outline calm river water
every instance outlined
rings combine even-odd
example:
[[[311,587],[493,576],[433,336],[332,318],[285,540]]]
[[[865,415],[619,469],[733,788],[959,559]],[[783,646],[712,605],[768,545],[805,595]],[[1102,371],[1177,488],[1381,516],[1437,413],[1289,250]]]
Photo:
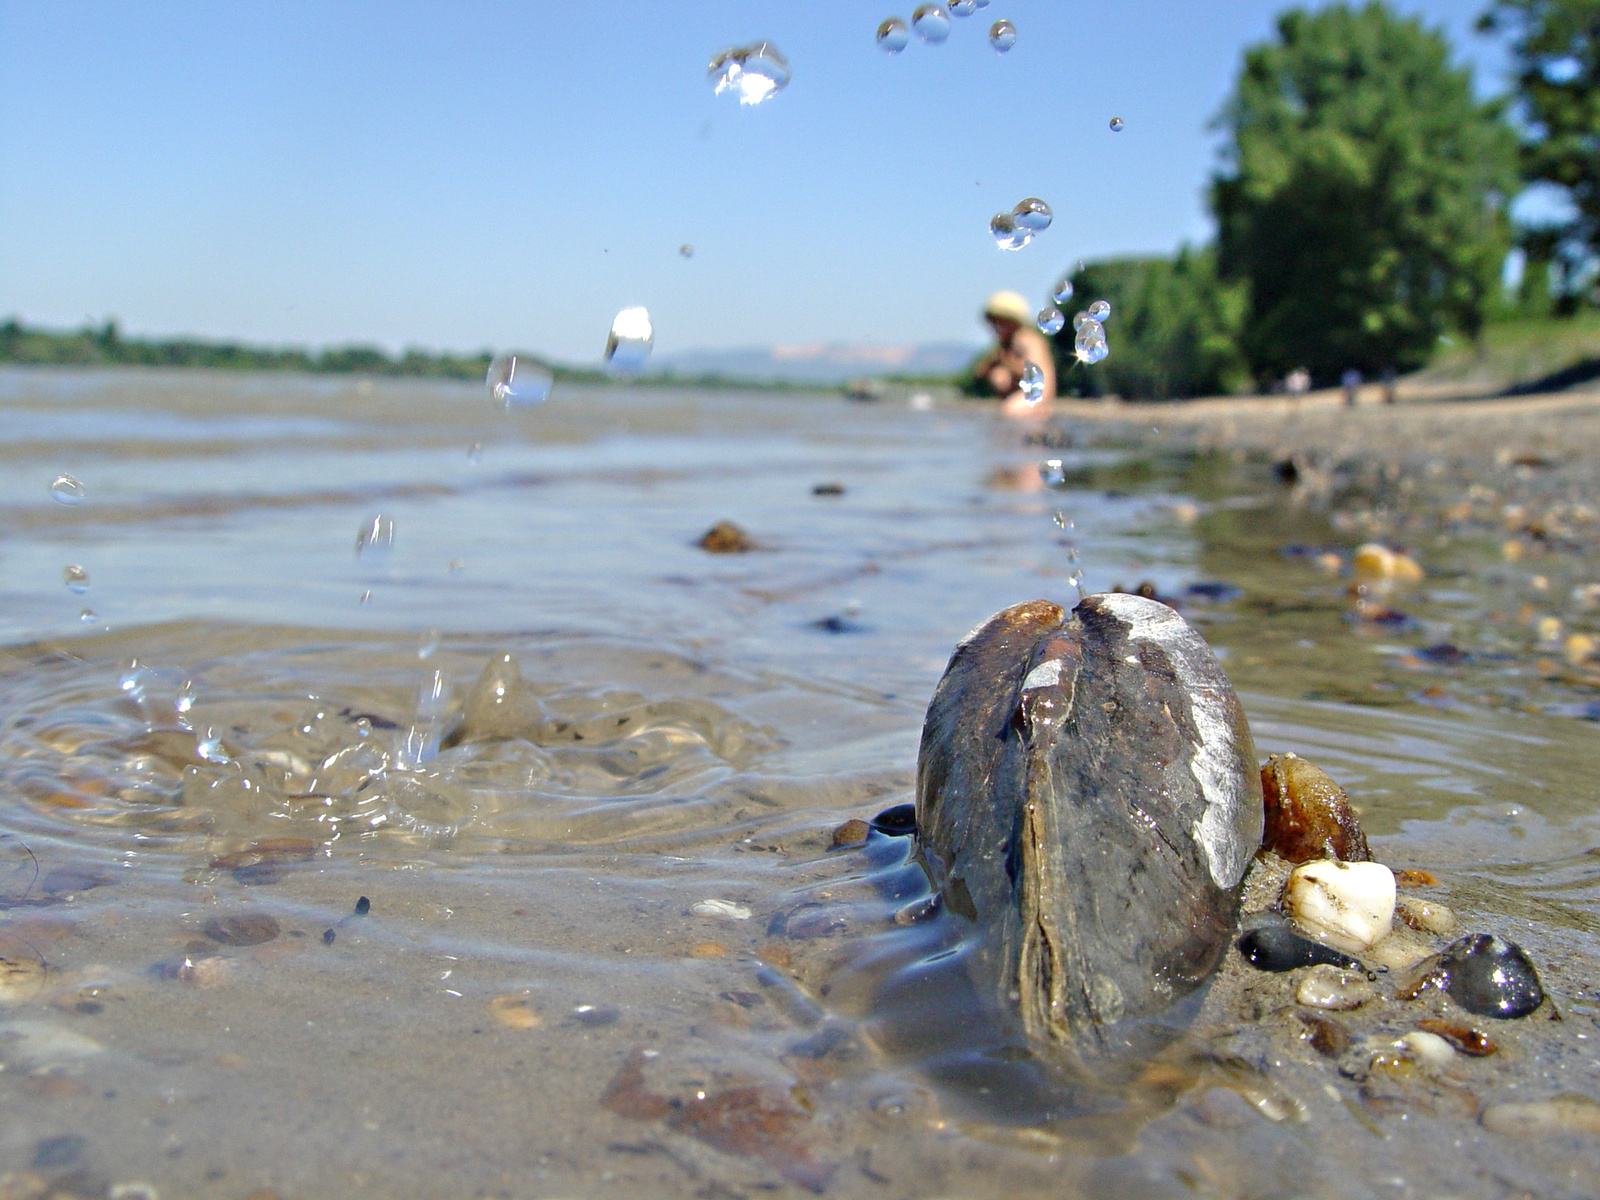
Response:
[[[0,1193],[186,1197],[806,1195],[907,1197],[1015,1194],[1286,1195],[1585,1194],[1573,1163],[1595,1162],[1593,1134],[1532,1141],[1491,1133],[1446,1103],[1384,1116],[1330,1063],[1289,1120],[1245,1086],[1193,1087],[1141,1130],[1103,1140],[986,1117],[874,1030],[874,958],[894,958],[906,881],[903,839],[831,851],[834,827],[910,799],[922,710],[956,639],[1000,607],[1041,596],[1068,599],[1075,548],[1089,591],[1145,581],[1175,597],[1197,582],[1229,584],[1184,604],[1239,684],[1260,752],[1294,750],[1349,788],[1381,860],[1435,871],[1464,928],[1513,936],[1533,954],[1564,1018],[1558,1033],[1508,1031],[1498,1074],[1455,1081],[1477,1100],[1600,1093],[1593,1044],[1600,891],[1593,723],[1484,705],[1438,706],[1390,681],[1396,643],[1426,644],[1424,633],[1363,630],[1342,618],[1339,585],[1279,551],[1288,542],[1342,546],[1338,533],[1232,477],[1110,449],[1054,449],[1083,486],[1051,492],[1017,486],[1038,457],[983,409],[846,403],[835,397],[562,387],[542,409],[504,415],[469,385],[184,373],[0,372],[0,959]],[[708,554],[696,541],[724,519],[754,539],[748,554]],[[356,553],[357,532],[387,519],[393,544]],[[57,503],[49,486],[63,472],[82,482],[82,503]],[[1456,588],[1423,599],[1441,610],[1473,602]]]

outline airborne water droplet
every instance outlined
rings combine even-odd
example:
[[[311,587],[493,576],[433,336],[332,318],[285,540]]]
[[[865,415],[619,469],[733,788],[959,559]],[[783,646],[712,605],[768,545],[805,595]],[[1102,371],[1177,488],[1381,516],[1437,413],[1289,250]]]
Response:
[[[1052,307],[1046,307],[1037,314],[1037,323],[1041,332],[1047,335],[1053,335],[1057,333],[1064,327],[1065,318],[1059,309]]]
[[[944,42],[948,37],[951,26],[950,19],[944,8],[936,4],[926,4],[917,8],[913,14],[912,26],[918,36],[924,43],[935,44]]]
[[[508,411],[513,407],[543,403],[549,397],[553,384],[553,378],[549,372],[535,364],[512,355],[499,355],[491,361],[486,376],[486,385],[492,400]]]
[[[707,72],[717,95],[729,89],[736,92],[741,105],[759,104],[786,86],[790,77],[787,60],[771,43],[763,41],[747,47],[730,48],[713,57]]]
[[[1073,327],[1075,331],[1082,329],[1083,325],[1091,319],[1086,311],[1081,310],[1076,313],[1072,319]]]
[[[1012,215],[1016,224],[1031,234],[1042,232],[1050,226],[1053,216],[1050,206],[1041,199],[1030,197],[1021,201],[1014,207]]]
[[[84,608],[79,615],[80,622],[87,624],[92,624],[98,621],[98,614],[93,610],[88,608]]]
[[[949,0],[948,7],[949,13],[954,16],[965,17],[971,15],[977,7],[975,0]]]
[[[1107,320],[1111,312],[1111,307],[1108,301],[1102,299],[1094,302],[1087,308],[1087,314],[1091,319],[1102,323]]]
[[[905,22],[897,17],[892,17],[882,22],[878,28],[876,36],[880,49],[889,54],[898,54],[906,48],[909,40],[909,33]]]
[[[1038,469],[1041,480],[1047,487],[1060,487],[1065,484],[1066,476],[1063,460],[1059,459],[1050,459],[1039,462]],[[1054,515],[1057,525],[1065,529],[1065,515],[1058,510]]]
[[[1015,46],[1017,36],[1014,24],[1008,20],[1003,19],[994,23],[989,33],[989,41],[996,52],[1005,53]]]
[[[1087,364],[1094,364],[1104,359],[1109,352],[1103,329],[1099,322],[1086,316],[1085,320],[1077,328],[1074,348],[1077,359]]]
[[[81,566],[69,565],[63,570],[63,578],[65,586],[71,591],[77,594],[84,594],[90,587],[90,576]]]
[[[1064,277],[1058,281],[1052,291],[1052,298],[1059,304],[1065,304],[1072,296],[1075,290],[1070,277]]]
[[[80,504],[85,499],[85,490],[83,484],[71,475],[61,474],[54,479],[50,486],[50,495],[56,501],[64,505],[73,506]]]
[[[1036,363],[1030,362],[1025,365],[1019,381],[1019,388],[1025,400],[1030,404],[1038,404],[1043,397],[1044,379],[1042,370]]]
[[[614,319],[606,345],[605,358],[608,368],[617,372],[631,372],[641,370],[648,358],[653,345],[653,329],[647,310],[643,307],[635,306],[622,309]]]
[[[998,247],[1003,250],[1017,250],[1028,244],[1032,238],[1032,233],[1028,229],[1019,227],[1012,213],[1000,213],[991,218],[990,231]]]
[[[394,537],[394,527],[392,519],[381,513],[370,518],[359,528],[355,544],[356,558],[371,561],[381,561],[392,549]]]
[[[1114,132],[1119,132],[1124,129],[1125,123],[1121,117],[1112,117],[1109,123],[1110,130]]]
[[[686,243],[679,246],[679,253],[682,258],[692,258],[694,251],[694,247],[690,244]]]

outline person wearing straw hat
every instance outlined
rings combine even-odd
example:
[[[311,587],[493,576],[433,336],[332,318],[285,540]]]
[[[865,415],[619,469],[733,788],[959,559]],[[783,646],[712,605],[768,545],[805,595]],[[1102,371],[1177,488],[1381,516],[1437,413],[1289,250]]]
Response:
[[[1013,291],[998,291],[989,298],[981,315],[994,332],[996,346],[975,365],[976,380],[1003,401],[1000,412],[1008,417],[1036,417],[1048,415],[1055,395],[1054,359],[1049,344],[1036,328],[1030,308],[1024,297]],[[1036,398],[1031,398],[1022,391],[1023,372],[1030,363],[1037,365],[1042,375],[1042,386]]]

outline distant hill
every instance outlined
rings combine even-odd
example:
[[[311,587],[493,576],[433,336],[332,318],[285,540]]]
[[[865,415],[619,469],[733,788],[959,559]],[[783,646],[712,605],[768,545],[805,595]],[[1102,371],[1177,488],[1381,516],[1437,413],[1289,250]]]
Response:
[[[918,345],[882,346],[839,343],[817,343],[712,351],[694,351],[652,359],[650,373],[667,372],[682,377],[718,376],[730,379],[815,384],[840,384],[856,378],[889,376],[946,377],[961,372],[978,352],[979,347],[952,343]]]

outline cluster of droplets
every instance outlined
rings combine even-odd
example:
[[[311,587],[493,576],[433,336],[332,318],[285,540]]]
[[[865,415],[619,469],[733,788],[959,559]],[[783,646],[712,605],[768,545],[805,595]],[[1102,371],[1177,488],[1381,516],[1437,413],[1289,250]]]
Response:
[[[968,17],[979,9],[987,7],[991,0],[950,0],[947,4],[923,4],[914,10],[909,27],[906,21],[898,16],[885,19],[878,27],[876,37],[880,49],[887,53],[898,54],[908,46],[912,31],[925,44],[941,44],[948,39],[952,26],[951,17]],[[990,28],[989,41],[997,52],[1005,53],[1016,44],[1016,27],[1008,20],[999,20]]]
[[[750,46],[729,48],[714,56],[708,68],[708,77],[717,95],[727,91],[737,95],[741,105],[757,105],[783,89],[790,80],[789,63],[779,50],[769,42],[763,41]]]
[[[1111,315],[1111,306],[1106,300],[1096,300],[1087,309],[1074,315],[1073,322],[1075,332],[1074,352],[1078,360],[1091,365],[1099,362],[1108,356],[1109,350],[1103,324]]]
[[[999,248],[1005,250],[1018,250],[1030,243],[1034,236],[1048,228],[1054,215],[1046,202],[1035,197],[1029,197],[1017,203],[1011,212],[996,214],[990,221],[990,232]]]

